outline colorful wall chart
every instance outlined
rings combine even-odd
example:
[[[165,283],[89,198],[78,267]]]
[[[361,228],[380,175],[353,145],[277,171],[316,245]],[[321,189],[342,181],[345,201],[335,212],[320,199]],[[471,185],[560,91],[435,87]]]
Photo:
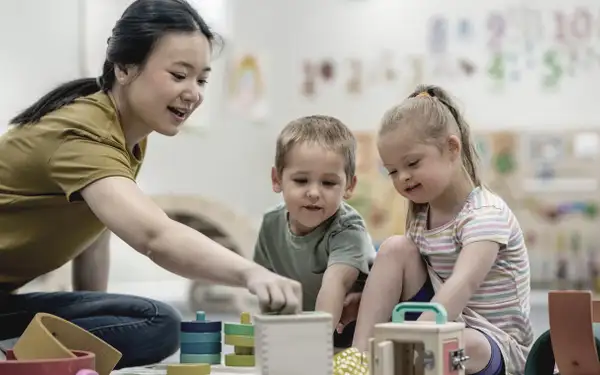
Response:
[[[459,68],[461,76],[472,76],[478,74],[499,85],[511,85],[533,75],[540,86],[546,89],[556,89],[569,78],[581,77],[591,73],[600,73],[600,6],[569,6],[555,10],[548,8],[540,9],[524,5],[503,9],[490,10],[485,17],[474,19],[437,15],[431,18],[427,39],[429,55],[438,60],[438,66],[433,73],[448,74],[448,70],[442,70],[444,60],[447,64],[449,59]],[[470,50],[464,46],[472,46],[471,53],[461,52]],[[483,59],[473,56],[483,55]]]

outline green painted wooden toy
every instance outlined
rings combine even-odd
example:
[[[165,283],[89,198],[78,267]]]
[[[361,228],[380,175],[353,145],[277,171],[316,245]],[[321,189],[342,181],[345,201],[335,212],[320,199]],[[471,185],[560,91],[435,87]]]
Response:
[[[251,321],[249,313],[245,312],[240,315],[240,323],[225,323],[224,328],[224,344],[234,346],[234,353],[225,355],[225,365],[233,367],[251,367],[255,366],[254,339],[254,327]]]

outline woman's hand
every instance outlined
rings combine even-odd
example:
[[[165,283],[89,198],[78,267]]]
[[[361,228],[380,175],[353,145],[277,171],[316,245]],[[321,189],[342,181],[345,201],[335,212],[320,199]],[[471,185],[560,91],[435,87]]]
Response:
[[[299,282],[278,275],[258,265],[249,270],[246,275],[246,288],[258,298],[260,307],[262,312],[275,312],[283,314],[294,314],[302,312],[302,288]]]

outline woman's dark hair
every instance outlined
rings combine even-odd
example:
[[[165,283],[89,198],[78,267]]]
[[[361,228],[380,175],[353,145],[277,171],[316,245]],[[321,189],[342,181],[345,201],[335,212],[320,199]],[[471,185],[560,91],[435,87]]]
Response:
[[[208,38],[212,47],[217,39],[217,37],[198,13],[186,0],[135,0],[125,11],[112,30],[112,34],[109,39],[101,76],[97,78],[83,78],[64,83],[43,96],[39,100],[12,119],[9,124],[19,126],[36,123],[45,115],[66,105],[71,103],[79,97],[90,95],[100,90],[107,91],[113,87],[115,79],[114,67],[141,66],[147,61],[156,43],[167,32],[190,32],[199,31]]]

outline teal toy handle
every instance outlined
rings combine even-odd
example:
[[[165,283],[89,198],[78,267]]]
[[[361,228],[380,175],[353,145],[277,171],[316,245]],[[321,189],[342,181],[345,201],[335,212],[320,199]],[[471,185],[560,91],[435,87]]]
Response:
[[[447,313],[442,304],[436,303],[410,302],[404,302],[396,305],[393,311],[392,316],[392,323],[403,323],[405,320],[405,314],[408,312],[423,312],[430,311],[436,313],[436,324],[443,324],[447,323]]]

